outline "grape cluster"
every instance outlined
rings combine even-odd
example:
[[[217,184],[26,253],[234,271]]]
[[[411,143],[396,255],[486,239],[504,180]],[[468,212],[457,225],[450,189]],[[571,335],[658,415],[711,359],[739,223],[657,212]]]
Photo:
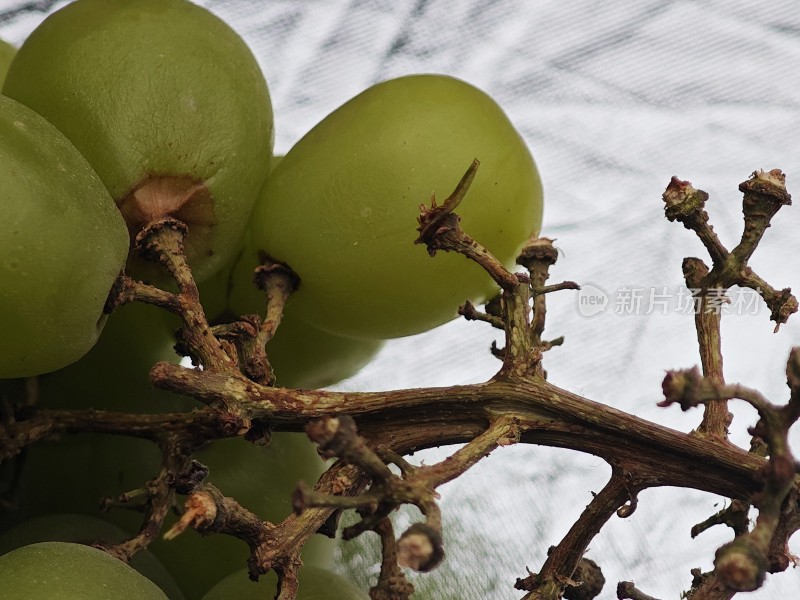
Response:
[[[209,323],[223,324],[265,309],[264,294],[252,286],[253,270],[265,260],[286,263],[300,280],[267,350],[279,387],[320,388],[351,376],[374,357],[385,339],[419,333],[451,320],[464,300],[484,301],[496,291],[491,278],[476,265],[457,256],[430,257],[412,241],[420,204],[451,191],[474,157],[482,162],[468,200],[459,212],[465,227],[504,264],[511,264],[523,243],[539,231],[542,208],[542,186],[529,150],[498,104],[468,83],[443,75],[412,75],[376,84],[327,116],[283,157],[273,156],[273,115],[266,81],[247,45],[219,18],[187,0],[77,0],[49,16],[16,51],[0,43],[0,313],[4,329],[0,342],[0,394],[19,401],[25,387],[19,379],[38,376],[38,401],[43,407],[155,412],[192,410],[192,401],[154,390],[148,383],[148,368],[157,361],[175,361],[173,324],[163,311],[136,303],[106,315],[108,295],[121,271],[167,290],[173,285],[165,268],[142,261],[130,248],[144,226],[167,216],[187,224],[186,253]],[[160,452],[149,440],[84,434],[34,444],[21,462],[18,509],[0,517],[0,528],[59,511],[94,515],[99,496],[117,496],[142,485],[158,470]],[[49,590],[91,578],[142,599],[164,597],[160,591],[104,554],[76,544],[87,539],[56,534],[75,514],[48,521],[34,541],[9,530],[0,562],[0,588],[9,598],[54,597]],[[307,442],[294,434],[280,434],[264,449],[227,439],[202,449],[195,457],[211,467],[209,479],[266,520],[277,521],[290,512],[289,494],[299,477],[313,482],[325,466]],[[247,560],[242,545],[218,536],[199,544],[187,534],[177,548],[157,541],[152,548],[179,583],[159,583],[171,598],[198,598]],[[326,598],[360,598],[364,595],[319,567],[330,561],[331,547],[307,548],[301,579],[326,591]],[[238,590],[240,574],[210,590],[205,598],[250,597]],[[135,534],[136,514],[113,510],[104,518]],[[26,570],[41,568],[63,574],[34,585]],[[97,539],[121,537],[88,524],[81,533],[97,530]],[[301,589],[300,598],[319,597]]]

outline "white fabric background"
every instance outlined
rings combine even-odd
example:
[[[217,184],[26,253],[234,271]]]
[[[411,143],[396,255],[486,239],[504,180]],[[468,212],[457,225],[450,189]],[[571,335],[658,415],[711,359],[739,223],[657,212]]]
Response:
[[[604,0],[222,0],[202,3],[224,18],[250,43],[269,81],[277,122],[276,152],[283,153],[322,117],[352,96],[379,80],[415,72],[439,72],[461,77],[495,96],[528,142],[543,175],[546,198],[544,235],[555,237],[563,253],[552,277],[597,285],[610,292],[625,287],[680,287],[683,256],[707,256],[691,233],[663,219],[661,193],[673,174],[712,194],[708,212],[725,245],[734,245],[742,229],[738,184],[757,168],[784,169],[790,191],[800,189],[800,8],[794,1]],[[548,546],[557,542],[608,476],[608,466],[594,457],[530,446],[505,448],[443,490],[448,559],[436,573],[413,578],[423,599],[520,598],[512,582],[542,564]],[[546,364],[552,382],[637,415],[687,431],[699,422],[700,414],[656,408],[665,369],[692,366],[698,362],[692,318],[678,313],[620,316],[610,311],[590,319],[579,315],[575,293],[565,292],[550,298],[547,334],[566,336],[566,346],[549,353]],[[656,598],[675,598],[690,585],[690,567],[709,568],[716,548],[730,537],[727,531],[714,529],[691,541],[688,529],[720,508],[724,499],[692,491],[652,490],[643,493],[638,511],[628,520],[613,519],[591,546],[589,555],[600,562],[608,582],[600,598],[613,599],[617,580],[628,579]],[[487,352],[494,334],[486,325],[454,322],[428,334],[390,342],[371,366],[339,388],[364,390],[477,382],[487,379],[499,365]],[[800,315],[774,335],[764,306],[757,316],[727,316],[723,325],[726,379],[756,387],[776,402],[786,399],[784,364],[790,346],[800,343]],[[750,264],[776,288],[800,284],[800,212],[791,206],[779,214]],[[0,0],[0,36],[18,45],[54,4]],[[365,536],[363,545],[344,551],[341,567],[365,585],[377,575],[376,537]],[[768,579],[765,588],[748,596],[754,600],[800,597],[800,574],[793,570]],[[746,427],[755,422],[754,411],[737,406],[733,438],[746,445]],[[420,453],[415,459],[431,462],[445,456],[447,449]]]

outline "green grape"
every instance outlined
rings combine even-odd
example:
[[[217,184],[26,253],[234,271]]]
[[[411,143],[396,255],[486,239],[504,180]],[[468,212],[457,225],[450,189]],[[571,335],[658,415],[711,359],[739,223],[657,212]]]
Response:
[[[354,586],[350,581],[339,575],[325,569],[308,566],[300,567],[298,578],[299,584],[296,600],[369,600],[370,596],[364,591]],[[204,596],[201,600],[261,600],[274,597],[276,593],[277,583],[277,576],[273,571],[261,577],[257,583],[250,581],[246,571],[241,571],[233,574],[221,581]]]
[[[59,369],[79,359],[94,345],[106,321],[103,310],[109,291],[124,265],[127,248],[125,225],[107,192],[90,166],[66,138],[43,118],[16,101],[0,96],[0,296],[0,313],[3,317],[3,333],[0,337],[0,378],[26,377]]]
[[[354,375],[373,359],[383,345],[382,340],[348,338],[326,332],[295,316],[290,307],[274,337],[266,346],[271,365],[276,375],[276,384],[287,388],[318,389],[332,385]]]
[[[140,412],[166,412],[190,410],[196,402],[152,388],[147,375],[155,361],[177,361],[171,336],[159,309],[138,303],[121,307],[112,315],[98,345],[80,361],[63,370],[39,378],[40,404],[50,408],[91,408]],[[142,486],[158,472],[162,455],[151,441],[116,435],[80,434],[39,442],[29,448],[24,464],[23,489],[20,511],[13,520],[65,511],[98,516],[100,497],[114,497]],[[210,468],[209,481],[263,518],[276,523],[292,513],[290,497],[299,479],[313,485],[325,466],[310,441],[302,434],[278,433],[267,447],[257,446],[240,439],[221,440],[198,452],[195,457]],[[169,543],[159,539],[150,548],[168,568],[189,599],[197,599],[216,582],[246,564],[248,549],[243,542],[221,534],[203,538],[190,530]],[[304,548],[303,560],[316,564],[327,564],[333,551],[333,542],[316,535]],[[101,517],[133,534],[143,522],[140,512],[114,509]]]
[[[95,347],[82,359],[63,369],[38,377],[38,402],[46,408],[63,409],[88,408],[135,412],[168,412],[189,410],[197,404],[187,399],[152,387],[147,376],[154,362],[176,360],[171,334],[156,307],[136,303],[120,307],[109,319],[107,325]],[[156,445],[148,440],[112,435],[82,433],[48,438],[30,446],[21,461],[22,475],[20,507],[5,519],[11,522],[59,511],[98,515],[100,498],[114,496],[140,487],[158,472],[161,455]],[[131,511],[114,510],[106,516],[128,531],[135,532],[141,523],[141,515]],[[21,382],[4,382],[3,389],[11,398],[21,399]]]
[[[63,542],[43,542],[18,548],[0,557],[0,578],[3,600],[111,600],[166,600],[164,593],[151,581],[126,564],[101,550],[80,544]]]
[[[255,446],[240,439],[220,440],[198,453],[195,458],[211,469],[208,480],[265,520],[275,523],[292,514],[291,494],[300,478],[313,486],[324,464],[304,434],[274,434],[268,447]],[[150,548],[178,581],[189,600],[197,600],[218,581],[229,574],[245,567],[249,552],[248,547],[241,541],[225,535],[202,537],[195,531],[187,531],[171,541],[157,540]],[[304,547],[302,556],[304,563],[325,566],[332,560],[334,541],[320,535],[314,535]]]
[[[0,535],[0,556],[17,548],[35,543],[52,541],[80,543],[89,545],[99,543],[109,544],[122,542],[128,537],[123,530],[98,518],[74,514],[54,514],[22,522],[10,530]],[[172,577],[151,552],[146,550],[135,555],[128,564],[159,586],[171,600],[183,600],[183,595]]]
[[[16,51],[14,47],[2,40],[0,40],[0,86],[2,86],[3,81]]]
[[[171,331],[163,319],[166,310],[139,302],[120,306],[109,318],[106,327],[94,348],[79,361],[59,371],[41,376],[38,383],[40,396],[49,408],[64,408],[87,407],[103,410],[142,412],[170,412],[190,409],[197,404],[186,399],[154,387],[149,383],[149,371],[156,362],[163,361],[177,362],[178,356],[173,348],[175,342]]]
[[[184,0],[78,0],[49,16],[21,46],[11,66],[2,93],[28,105],[59,128],[88,159],[114,198],[134,235],[146,221],[170,214],[190,226],[185,249],[197,280],[206,278],[231,259],[268,169],[273,141],[272,111],[267,87],[256,61],[246,44],[222,21],[203,8]]]
[[[276,376],[276,385],[289,388],[316,389],[329,386],[355,374],[375,356],[384,343],[379,340],[348,338],[326,332],[297,317],[290,303],[274,336],[268,343],[266,348],[270,362]],[[266,295],[253,286],[253,272],[259,262],[254,252],[243,251],[234,265],[222,270],[200,286],[200,296],[208,317],[213,321],[222,322],[246,314],[255,313],[263,316],[266,306]]]
[[[433,191],[441,203],[453,190],[475,157],[481,163],[473,184],[457,211],[464,229],[509,267],[526,240],[540,229],[543,193],[537,170],[525,143],[497,104],[483,92],[462,81],[441,75],[414,75],[380,83],[353,98],[319,123],[290,150],[267,180],[251,219],[250,232],[255,248],[290,265],[303,280],[295,300],[298,315],[315,326],[339,335],[370,338],[397,337],[422,332],[454,318],[464,300],[483,301],[496,289],[490,277],[474,263],[452,253],[440,253],[432,260],[423,246],[413,246],[420,204],[428,203]]]

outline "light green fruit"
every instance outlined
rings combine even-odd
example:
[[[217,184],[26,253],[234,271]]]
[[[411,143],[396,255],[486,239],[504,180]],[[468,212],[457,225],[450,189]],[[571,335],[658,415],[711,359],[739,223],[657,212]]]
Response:
[[[190,410],[197,402],[152,388],[147,375],[155,361],[178,361],[161,310],[140,303],[121,307],[113,314],[95,349],[80,361],[66,369],[40,378],[40,403],[50,408],[92,408],[138,412],[166,412]],[[98,516],[100,499],[138,489],[157,473],[162,455],[154,444],[146,440],[114,435],[80,434],[39,442],[30,446],[24,463],[23,492],[15,521],[59,510]],[[220,440],[194,456],[211,469],[208,480],[268,521],[277,522],[292,513],[291,495],[299,479],[313,485],[325,466],[304,434],[278,433],[267,447],[253,445],[242,439]],[[150,547],[182,588],[188,600],[197,599],[217,581],[247,564],[248,548],[243,542],[222,534],[203,538],[190,530],[171,542],[158,540]],[[314,564],[327,564],[333,552],[333,543],[317,534],[304,548],[303,559]],[[139,512],[116,508],[101,517],[134,534],[143,520]]]
[[[364,591],[358,588],[345,578],[328,570],[309,566],[300,567],[298,578],[299,586],[296,600],[369,600],[370,596]],[[277,589],[277,576],[273,571],[261,577],[258,582],[251,582],[246,571],[240,571],[229,576],[217,584],[201,600],[260,600],[275,597]]]
[[[157,361],[178,361],[178,356],[173,348],[175,342],[171,331],[163,319],[164,309],[138,302],[121,306],[109,317],[107,325],[95,347],[82,359],[67,368],[39,377],[39,390],[48,408],[62,408],[89,407],[97,409],[139,412],[168,412],[192,409],[197,403],[151,386],[148,372]]]
[[[0,40],[0,85],[1,87],[7,71],[16,51],[14,47],[2,40]]]
[[[384,343],[379,340],[347,338],[321,330],[298,317],[290,302],[275,335],[265,347],[276,378],[276,385],[289,388],[316,389],[332,385],[355,374],[377,354]],[[214,322],[225,322],[245,314],[258,314],[263,317],[266,307],[266,294],[256,289],[253,283],[253,272],[259,262],[254,252],[243,251],[234,265],[221,271],[200,286],[200,296],[208,317]]]
[[[0,557],[0,581],[2,585],[2,596],[4,600],[116,600],[166,600],[166,596],[155,584],[131,567],[101,550],[80,544],[61,542],[44,542],[21,547]]]
[[[177,360],[171,335],[156,307],[137,303],[120,307],[111,317],[98,342],[87,355],[68,367],[39,377],[37,382],[39,403],[46,408],[111,410],[135,412],[168,412],[190,410],[197,404],[186,398],[159,390],[149,384],[148,373],[154,362]],[[22,469],[21,494],[16,511],[8,511],[7,520],[15,522],[56,511],[98,515],[101,497],[112,496],[138,488],[157,473],[161,455],[156,445],[147,440],[123,436],[83,433],[47,438],[30,446],[19,460]],[[115,510],[104,516],[130,532],[136,531],[141,523],[141,514],[133,511]],[[22,381],[5,381],[1,386],[7,397],[22,400]]]
[[[269,167],[273,137],[271,102],[264,78],[249,48],[224,22],[203,8],[184,0],[78,0],[48,17],[21,46],[10,69],[2,92],[28,105],[61,129],[95,168],[124,215],[132,236],[149,219],[171,215],[188,223],[187,253],[197,281],[204,279],[231,259]]]
[[[382,340],[348,338],[326,332],[297,317],[290,307],[274,337],[266,346],[270,362],[276,377],[276,385],[289,388],[316,389],[330,386],[356,374],[374,358],[383,345]]]
[[[303,280],[295,299],[297,315],[318,327],[343,336],[374,338],[400,337],[427,330],[454,318],[464,300],[481,301],[494,294],[495,284],[481,268],[459,255],[441,252],[432,259],[424,246],[414,245],[420,204],[429,204],[433,192],[441,204],[453,190],[475,157],[481,163],[469,192],[457,210],[464,230],[486,247],[505,264],[511,267],[522,245],[541,227],[542,189],[536,166],[522,138],[498,105],[482,91],[462,81],[441,75],[415,75],[379,83],[341,106],[305,135],[290,151],[270,175],[252,217],[250,229],[253,246],[290,265]]]
[[[289,388],[316,389],[332,385],[354,375],[374,357],[384,344],[378,340],[347,338],[324,331],[293,315],[292,308],[288,307],[274,338],[266,345],[269,359],[276,377],[276,385]],[[261,262],[255,251],[243,248],[233,264],[223,269],[200,286],[200,296],[208,317],[213,322],[225,322],[245,314],[255,314],[264,315],[266,308],[266,294],[254,287],[253,280],[254,269]],[[273,171],[284,157],[280,155],[273,157],[271,164]]]
[[[102,183],[87,162],[66,138],[43,118],[16,101],[0,96],[0,270],[0,313],[3,317],[3,333],[0,337],[0,378],[26,377],[59,369],[79,359],[94,345],[106,321],[103,309],[109,291],[124,265],[128,243],[124,223]]]
[[[123,530],[98,518],[74,514],[53,514],[23,522],[0,536],[0,556],[20,547],[41,542],[70,542],[90,545],[99,543],[104,544],[120,543],[128,538]],[[160,562],[147,550],[135,555],[128,564],[159,586],[171,600],[183,600],[184,596],[171,576]]]
[[[315,484],[324,464],[304,434],[273,434],[273,438],[268,447],[255,446],[241,439],[222,440],[197,454],[195,458],[211,469],[208,480],[265,520],[276,524],[292,513],[291,494],[300,479],[311,485]],[[214,535],[202,537],[196,531],[187,531],[169,542],[159,538],[150,548],[178,581],[189,600],[197,600],[222,578],[246,566],[250,551],[244,542],[225,535]],[[331,562],[335,542],[321,535],[314,535],[303,548],[302,558],[305,563],[325,566]]]

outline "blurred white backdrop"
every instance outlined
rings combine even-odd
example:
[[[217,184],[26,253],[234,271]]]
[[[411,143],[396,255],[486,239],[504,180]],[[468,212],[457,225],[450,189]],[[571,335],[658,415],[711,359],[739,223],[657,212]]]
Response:
[[[566,345],[549,353],[545,362],[551,382],[616,407],[687,432],[699,422],[700,414],[657,408],[664,370],[698,364],[692,317],[671,306],[645,315],[647,293],[666,290],[674,299],[682,286],[681,261],[685,256],[707,257],[691,233],[663,218],[661,193],[673,174],[710,193],[709,212],[723,243],[732,247],[742,231],[739,185],[754,169],[782,168],[790,193],[800,179],[800,10],[794,0],[765,1],[611,0],[221,0],[200,2],[228,21],[250,44],[268,78],[276,117],[276,153],[284,153],[313,125],[346,100],[377,81],[409,73],[434,72],[461,77],[492,95],[503,106],[530,146],[543,176],[546,200],[543,235],[555,238],[563,254],[551,278],[595,285],[609,294],[609,309],[593,317],[581,316],[574,291],[550,297],[547,335],[566,335]],[[443,490],[447,560],[436,573],[413,577],[423,599],[485,598],[507,600],[522,597],[512,583],[540,566],[550,545],[557,543],[610,473],[603,460],[571,452],[531,446],[504,448]],[[601,599],[614,599],[616,582],[625,579],[658,598],[675,598],[690,585],[692,567],[710,568],[715,549],[729,538],[728,530],[714,529],[691,541],[688,530],[724,505],[725,499],[693,491],[653,490],[643,493],[637,512],[627,520],[613,519],[592,544],[588,556],[600,562],[607,580]],[[426,334],[390,342],[373,363],[338,389],[369,390],[479,382],[491,376],[499,365],[487,350],[495,334],[484,324],[454,322]],[[732,314],[724,319],[723,343],[726,379],[756,387],[777,403],[787,398],[784,368],[790,346],[800,343],[800,317],[796,316],[775,335],[763,303],[751,314]],[[776,288],[800,284],[799,210],[790,206],[778,215],[750,264]],[[0,0],[0,37],[19,45],[37,24],[61,3]],[[365,586],[378,575],[376,538],[368,537],[343,552],[340,566]],[[800,575],[794,570],[768,578],[765,588],[747,596],[755,600],[798,598]],[[642,314],[615,315],[614,301],[624,288],[645,291]],[[755,423],[755,412],[735,406],[734,441],[747,445],[746,427]],[[413,459],[433,462],[453,448],[421,452]],[[415,516],[404,512],[397,517],[405,523]]]

